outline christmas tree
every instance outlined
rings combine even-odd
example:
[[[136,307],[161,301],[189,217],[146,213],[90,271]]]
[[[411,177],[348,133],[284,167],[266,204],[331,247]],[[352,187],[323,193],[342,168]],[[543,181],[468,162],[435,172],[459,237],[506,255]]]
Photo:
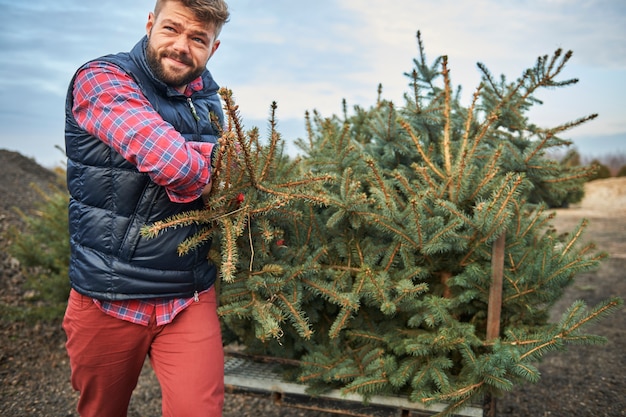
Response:
[[[334,388],[368,397],[400,393],[419,403],[443,402],[450,405],[442,414],[448,414],[477,399],[511,389],[517,384],[540,379],[535,364],[547,352],[563,349],[569,343],[601,343],[603,339],[584,332],[585,326],[621,306],[622,299],[610,299],[589,309],[580,301],[571,306],[558,323],[548,323],[548,312],[577,274],[596,269],[604,255],[583,239],[586,220],[569,233],[559,234],[550,223],[554,215],[546,209],[581,191],[590,169],[556,162],[548,156],[550,150],[571,145],[561,134],[595,117],[591,115],[553,127],[538,127],[527,118],[531,107],[542,103],[535,96],[540,89],[569,86],[577,80],[558,80],[572,53],[557,52],[540,58],[514,82],[492,76],[484,65],[478,64],[483,79],[468,107],[461,104],[461,88],[453,88],[446,56],[427,62],[419,32],[419,53],[409,74],[410,89],[401,108],[382,98],[382,86],[376,103],[369,108],[356,106],[350,116],[344,103],[344,115],[324,118],[317,111],[306,115],[308,139],[297,141],[303,156],[286,156],[273,105],[267,143],[263,143],[257,128],[245,132],[231,93],[222,89],[229,124],[222,135],[212,197],[206,209],[153,225],[147,235],[191,221],[206,224],[206,231],[180,246],[181,251],[193,250],[199,241],[213,238],[216,248],[210,256],[221,269],[220,300],[226,335],[246,346],[249,352],[299,360],[296,378],[316,394]]]

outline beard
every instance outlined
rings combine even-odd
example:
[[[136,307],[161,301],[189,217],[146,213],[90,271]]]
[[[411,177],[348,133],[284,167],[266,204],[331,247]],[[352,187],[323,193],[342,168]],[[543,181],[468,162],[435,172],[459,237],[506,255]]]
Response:
[[[174,52],[164,51],[160,53],[151,47],[150,43],[148,42],[146,53],[147,62],[155,77],[170,86],[175,87],[181,87],[190,83],[201,75],[205,68],[203,67],[194,67],[193,61],[188,55],[178,54]],[[189,71],[181,72],[176,72],[166,69],[162,62],[163,58],[165,58],[168,57],[179,61],[190,67]]]

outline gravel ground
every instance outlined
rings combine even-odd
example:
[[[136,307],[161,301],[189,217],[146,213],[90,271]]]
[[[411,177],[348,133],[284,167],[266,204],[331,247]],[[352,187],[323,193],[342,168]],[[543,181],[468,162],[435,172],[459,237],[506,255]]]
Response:
[[[537,384],[521,386],[497,400],[498,416],[550,416],[577,417],[626,416],[626,308],[595,325],[593,333],[608,337],[608,344],[597,347],[572,345],[567,352],[550,355],[538,366],[543,376]],[[77,397],[69,384],[69,366],[64,347],[65,336],[58,323],[30,325],[22,322],[11,322],[0,318],[0,417],[41,416],[76,416],[75,405]],[[597,273],[580,275],[555,308],[555,318],[575,300],[581,299],[592,305],[611,296],[626,298],[626,209],[626,178],[592,182],[581,207],[559,211],[555,224],[563,230],[569,230],[581,217],[592,220],[586,236],[611,255]],[[11,206],[28,209],[37,195],[27,185],[32,182],[43,184],[55,178],[48,171],[18,154],[0,150],[0,165],[5,176],[0,184],[0,233],[18,220]],[[277,406],[271,398],[227,393],[223,417],[274,417],[330,417],[337,414]],[[22,285],[24,280],[18,263],[8,256],[0,238],[0,306],[27,303]],[[148,362],[143,370],[129,410],[129,417],[160,416],[160,389]]]

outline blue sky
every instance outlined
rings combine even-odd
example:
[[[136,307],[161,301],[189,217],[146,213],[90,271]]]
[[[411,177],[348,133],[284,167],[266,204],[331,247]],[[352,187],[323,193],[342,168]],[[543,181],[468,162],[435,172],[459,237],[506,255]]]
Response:
[[[349,108],[355,105],[368,107],[376,101],[378,83],[383,84],[383,96],[401,106],[408,79],[402,74],[411,70],[417,51],[415,33],[420,29],[429,59],[448,54],[453,84],[462,86],[468,98],[480,81],[476,63],[483,62],[494,75],[504,74],[513,81],[541,55],[550,54],[558,48],[575,51],[563,77],[581,79],[574,87],[543,92],[539,97],[546,103],[530,112],[531,120],[542,126],[553,126],[596,112],[599,118],[565,134],[584,155],[601,156],[611,153],[626,153],[626,2],[620,0],[390,0],[386,2],[367,0],[318,0],[314,2],[287,0],[230,0],[231,20],[221,32],[222,45],[208,65],[220,85],[232,89],[246,127],[259,126],[265,133],[271,101],[278,102],[279,130],[288,142],[304,135],[304,111],[316,109],[324,116],[341,113],[341,101],[346,98]],[[153,0],[0,0],[0,148],[16,150],[46,166],[58,165],[65,157],[54,147],[63,145],[64,102],[67,85],[76,68],[87,60],[109,53],[129,50],[142,35]]]

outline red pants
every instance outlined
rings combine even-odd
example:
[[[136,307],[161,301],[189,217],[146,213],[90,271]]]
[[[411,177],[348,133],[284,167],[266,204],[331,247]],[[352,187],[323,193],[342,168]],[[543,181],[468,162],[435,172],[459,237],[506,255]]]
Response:
[[[72,386],[79,392],[78,411],[81,417],[126,417],[130,399],[137,382],[147,354],[161,386],[163,417],[221,417],[224,397],[224,360],[220,326],[216,310],[216,298],[214,289],[201,295],[199,302],[195,302],[178,314],[170,324],[158,326],[152,321],[147,327],[135,324],[106,315],[90,299],[72,290],[63,324],[67,337],[66,345],[70,360]]]

